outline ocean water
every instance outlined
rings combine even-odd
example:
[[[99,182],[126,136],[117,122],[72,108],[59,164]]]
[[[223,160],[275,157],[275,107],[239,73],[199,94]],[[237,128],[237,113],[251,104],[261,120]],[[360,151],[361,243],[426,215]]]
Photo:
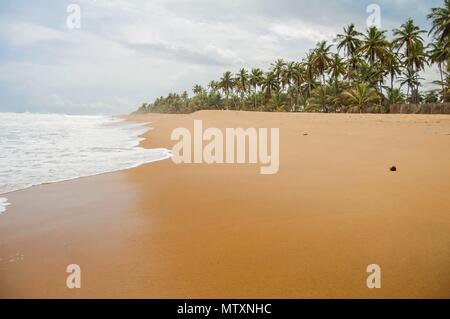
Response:
[[[50,114],[10,113],[0,113],[0,195],[14,191],[45,183],[57,182],[135,167],[146,163],[169,158],[171,153],[165,149],[146,149],[139,147],[139,142],[143,139],[139,136],[148,131],[148,127],[141,123],[135,123],[108,116],[75,116]],[[8,203],[5,194],[0,197],[0,213],[5,210]]]

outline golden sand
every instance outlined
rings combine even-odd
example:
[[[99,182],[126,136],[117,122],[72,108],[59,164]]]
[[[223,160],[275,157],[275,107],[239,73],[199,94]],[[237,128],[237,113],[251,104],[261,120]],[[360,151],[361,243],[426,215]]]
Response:
[[[0,297],[83,297],[220,298],[397,297],[450,297],[450,116],[400,115],[284,114],[203,111],[189,115],[150,115],[129,116],[129,120],[149,122],[154,129],[147,134],[142,146],[172,148],[171,133],[175,127],[192,128],[194,119],[201,119],[206,127],[280,128],[280,171],[274,175],[259,175],[259,165],[175,164],[170,160],[151,163],[134,169],[32,188],[6,195],[12,204],[0,218]],[[366,266],[377,263],[382,268],[382,289],[371,290],[366,287]],[[82,288],[70,290],[66,286],[66,266],[73,263],[80,265],[82,272]],[[390,167],[395,165],[399,171],[391,172]]]

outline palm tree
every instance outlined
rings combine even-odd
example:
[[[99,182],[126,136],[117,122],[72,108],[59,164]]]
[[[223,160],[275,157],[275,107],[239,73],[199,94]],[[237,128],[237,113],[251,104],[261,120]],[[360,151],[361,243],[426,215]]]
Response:
[[[399,89],[397,88],[393,88],[395,89],[389,89],[387,95],[386,102],[387,100],[388,105],[403,103],[405,101],[405,97],[403,92]]]
[[[213,80],[209,82],[208,87],[211,92],[215,92],[219,89],[220,85],[217,81],[216,81]]]
[[[308,111],[316,111],[328,113],[329,112],[330,98],[330,87],[327,85],[321,85],[312,92],[312,95],[309,101]]]
[[[348,91],[344,91],[342,94],[343,98],[352,106],[357,106],[359,111],[361,114],[366,106],[379,102],[379,96],[375,89],[371,87],[365,83],[358,83],[352,90]]]
[[[437,63],[439,69],[440,75],[440,80],[441,78],[440,84],[442,88],[442,96],[444,101],[446,100],[444,76],[443,75],[443,65],[448,62],[450,58],[450,54],[449,50],[445,49],[445,48],[444,44],[440,41],[436,41],[430,45],[431,48],[428,53],[430,61],[430,62],[435,63]]]
[[[431,8],[431,13],[426,17],[432,21],[432,27],[429,32],[435,39],[441,42],[446,50],[450,50],[450,43],[449,39],[450,33],[450,0],[444,0],[444,7]]]
[[[416,25],[412,19],[408,19],[405,23],[400,26],[400,28],[393,30],[394,38],[393,42],[393,46],[398,50],[404,49],[404,56],[406,68],[411,68],[417,71],[424,68],[427,59],[425,54],[424,47],[424,41],[421,35],[422,33],[426,33],[426,31],[421,29]]]
[[[399,79],[401,82],[401,87],[402,87],[407,84],[407,99],[409,102],[410,98],[410,92],[413,92],[415,88],[420,86],[420,80],[424,80],[423,79],[419,77],[419,73],[411,67],[408,67],[404,72],[402,77]]]
[[[292,84],[295,80],[296,75],[297,71],[297,63],[295,62],[291,62],[287,63],[282,77],[281,82],[282,87],[286,86],[288,87],[287,94],[289,98],[290,103],[290,107],[292,110],[293,106],[293,96],[295,92],[296,91],[292,89]]]
[[[363,34],[356,30],[356,28],[353,23],[344,28],[344,34],[338,34],[335,40],[337,44],[337,48],[339,52],[343,49],[345,55],[347,59],[347,66],[348,68],[347,73],[347,77],[349,77],[350,71],[351,68],[356,69],[356,63],[352,63],[351,60],[354,60],[362,44],[361,38]]]
[[[341,104],[341,94],[342,90],[339,81],[330,80],[330,82],[324,85],[320,86],[313,91],[312,96],[309,102],[308,110],[320,111],[327,113],[332,112],[336,112]]]
[[[390,90],[392,91],[394,88],[394,83],[395,77],[401,74],[401,63],[400,58],[397,52],[395,52],[394,47],[391,45],[389,49],[385,58],[385,64],[384,64],[386,72],[389,74],[390,78]]]
[[[357,31],[353,23],[346,28],[344,28],[344,34],[338,34],[335,40],[337,43],[337,48],[339,52],[343,49],[345,50],[345,54],[348,59],[355,54],[360,47],[362,43],[361,39],[362,33]]]
[[[365,61],[361,61],[357,66],[357,70],[356,77],[358,83],[366,83],[373,87],[378,89],[381,94],[381,88],[380,83],[384,77],[385,73],[385,70],[382,64],[370,64]]]
[[[411,99],[411,103],[416,103],[418,104],[423,102],[424,101],[424,97],[421,91],[420,92],[418,86],[416,89],[415,87],[412,91],[410,101]]]
[[[240,93],[241,103],[241,109],[243,104],[245,95],[249,90],[249,77],[248,72],[246,69],[242,68],[236,76],[236,84],[237,88]]]
[[[334,81],[338,81],[338,80],[341,75],[345,75],[346,71],[346,64],[343,59],[339,54],[333,54],[329,67],[330,74]]]
[[[424,70],[426,65],[428,64],[428,57],[425,51],[425,47],[421,44],[412,48],[409,54],[410,56],[406,58],[406,65],[415,68],[416,71]]]
[[[437,92],[433,90],[427,92],[424,98],[426,103],[435,103],[439,102],[439,98]]]
[[[280,88],[279,85],[279,81],[278,83],[277,78],[274,72],[268,72],[264,78],[262,84],[262,88],[265,95],[266,101],[270,99],[272,96],[273,92],[278,92]]]
[[[296,70],[296,62],[292,61],[288,63],[287,63],[285,67],[284,71],[282,75],[281,82],[283,86],[290,86],[295,76]]]
[[[305,80],[307,88],[307,96],[310,97],[312,93],[312,90],[315,88],[316,84],[316,71],[314,63],[315,56],[314,55],[314,51],[310,51],[307,55],[304,62],[305,68]]]
[[[331,63],[330,51],[331,45],[328,45],[326,41],[322,41],[317,44],[317,45],[314,51],[313,52],[313,63],[314,67],[318,74],[322,76],[322,80],[323,80],[322,84],[325,84],[325,75],[326,71]]]
[[[426,33],[426,31],[419,28],[412,19],[409,19],[397,29],[393,30],[394,37],[393,46],[398,50],[404,49],[404,62],[406,69],[404,73],[402,85],[407,84],[408,86],[407,100],[409,101],[409,93],[417,90],[420,85],[420,79],[417,74],[417,71],[423,70],[427,62],[427,57],[425,53],[424,40],[421,35],[422,33]],[[417,95],[412,99],[414,102]]]
[[[228,104],[230,92],[232,92],[234,86],[234,82],[232,74],[230,71],[226,71],[223,75],[223,76],[220,80],[220,86],[225,93],[226,97],[226,108],[228,111],[229,107],[229,102]]]
[[[255,68],[251,70],[251,72],[249,80],[254,89],[254,108],[256,111],[257,105],[257,87],[261,85],[264,79],[264,74],[262,70],[258,68]]]
[[[407,60],[410,59],[412,52],[419,47],[423,47],[424,40],[421,36],[422,33],[426,33],[426,31],[422,30],[416,25],[412,19],[408,19],[406,23],[402,24],[399,29],[394,29],[393,32],[394,37],[393,44],[394,47],[399,50],[405,47],[405,53],[404,55]]]
[[[298,108],[299,107],[302,88],[306,81],[306,71],[305,66],[301,63],[295,63],[295,71],[293,74],[293,83],[292,85],[295,90],[296,94],[296,108]]]
[[[361,64],[366,62],[362,56],[360,50],[357,50],[359,51],[354,54],[353,54],[347,62],[348,67],[347,70],[345,77],[349,79],[349,80],[353,80],[358,79],[358,69]]]
[[[360,51],[369,62],[372,66],[377,62],[383,63],[387,55],[389,50],[390,44],[385,35],[386,31],[379,30],[376,26],[372,26],[367,30],[367,34],[364,35],[364,39]]]
[[[283,59],[278,59],[271,65],[272,67],[272,71],[274,74],[278,83],[281,83],[281,80],[285,71],[286,63]],[[285,88],[283,87],[282,87],[283,89]]]
[[[385,35],[386,31],[379,30],[376,26],[371,26],[367,31],[364,37],[363,43],[360,49],[360,51],[363,55],[369,62],[369,68],[365,68],[371,73],[371,77],[367,78],[365,81],[373,84],[374,87],[378,87],[380,94],[382,93],[382,86],[384,75],[385,70],[381,66],[385,65],[385,61],[389,55],[389,49],[391,46]]]
[[[204,90],[204,89],[201,85],[197,84],[193,86],[193,92],[195,95],[200,96],[203,94]]]

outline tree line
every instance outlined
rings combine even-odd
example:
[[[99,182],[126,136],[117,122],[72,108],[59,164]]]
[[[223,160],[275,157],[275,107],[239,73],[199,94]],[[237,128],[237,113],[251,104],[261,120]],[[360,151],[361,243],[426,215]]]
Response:
[[[388,39],[386,30],[381,30],[375,26],[370,27],[363,33],[358,31],[353,23],[345,27],[332,44],[325,41],[319,42],[314,49],[310,50],[302,61],[285,61],[281,59],[276,60],[266,72],[259,68],[249,70],[242,68],[235,74],[227,70],[220,79],[211,81],[206,88],[197,84],[193,86],[193,96],[190,97],[186,91],[181,94],[171,92],[168,96],[157,98],[153,103],[143,104],[137,112],[142,113],[152,112],[161,113],[188,113],[200,110],[233,110],[291,112],[346,112],[352,109],[363,113],[369,107],[376,107],[382,112],[388,111],[390,105],[401,103],[429,103],[450,102],[450,66],[449,62],[450,44],[450,0],[445,0],[442,7],[432,8],[427,17],[431,22],[432,26],[429,32],[422,29],[411,19],[392,31],[392,40]],[[426,91],[422,90],[424,79],[419,75],[430,65],[437,65],[441,78],[434,82],[436,89]],[[424,37],[427,32],[431,36],[432,42],[426,46]]]

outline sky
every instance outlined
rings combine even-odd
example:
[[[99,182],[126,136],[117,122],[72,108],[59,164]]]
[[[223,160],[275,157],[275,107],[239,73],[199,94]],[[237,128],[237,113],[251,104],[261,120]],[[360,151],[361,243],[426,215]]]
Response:
[[[194,84],[207,85],[211,80],[219,78],[227,70],[235,72],[242,67],[267,69],[273,61],[279,58],[298,61],[320,40],[332,41],[344,26],[354,22],[361,31],[366,29],[368,16],[367,7],[372,4],[379,5],[381,27],[389,32],[411,17],[423,28],[430,29],[426,16],[432,7],[442,6],[442,0],[232,0],[53,0],[0,0],[0,112],[26,112],[80,114],[126,114],[136,109],[139,105],[171,92],[191,91]],[[431,81],[439,77],[434,67],[425,72],[425,87],[431,87]],[[78,9],[80,19],[76,20]]]

